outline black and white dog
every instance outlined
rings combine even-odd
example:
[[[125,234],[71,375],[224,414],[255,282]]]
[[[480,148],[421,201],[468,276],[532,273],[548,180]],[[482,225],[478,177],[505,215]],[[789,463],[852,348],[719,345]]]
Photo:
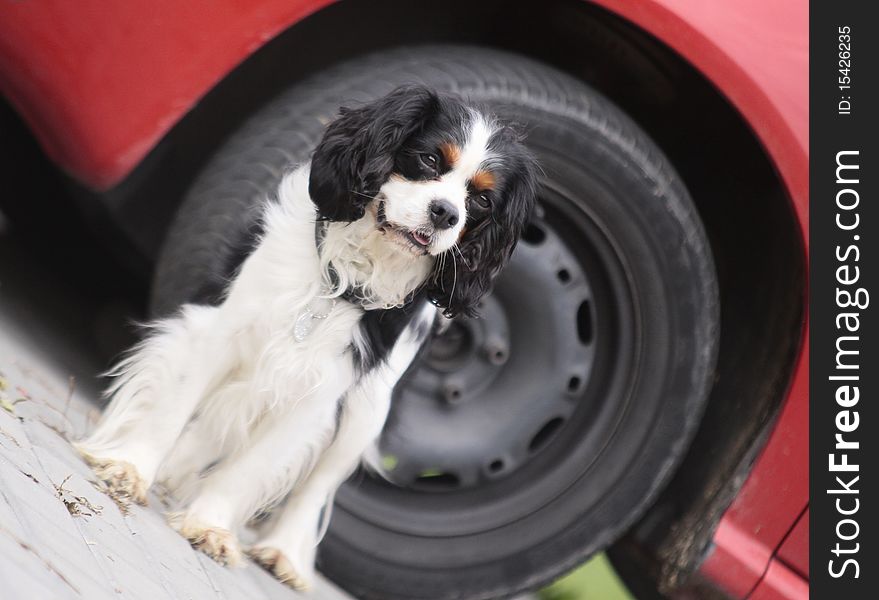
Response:
[[[93,434],[76,446],[114,494],[144,503],[149,486],[160,480],[184,501],[186,509],[171,516],[171,524],[195,546],[221,562],[233,564],[242,558],[236,532],[258,512],[284,499],[276,520],[249,552],[286,584],[306,589],[313,578],[315,550],[335,491],[362,460],[376,464],[372,449],[387,417],[392,390],[440,316],[470,315],[510,256],[535,201],[536,164],[514,130],[457,98],[420,87],[405,87],[363,107],[343,109],[327,130],[310,162],[287,174],[263,214],[263,232],[218,306],[185,305],[175,317],[153,323],[146,339],[112,370],[115,380],[107,392],[112,400]]]

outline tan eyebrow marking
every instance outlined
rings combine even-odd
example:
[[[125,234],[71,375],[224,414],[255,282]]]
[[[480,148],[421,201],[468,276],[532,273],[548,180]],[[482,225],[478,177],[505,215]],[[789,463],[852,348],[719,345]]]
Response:
[[[474,189],[481,192],[484,191],[488,191],[493,189],[495,184],[495,179],[494,175],[491,171],[480,169],[471,177],[470,182]]]
[[[457,145],[450,142],[441,144],[440,150],[443,155],[444,160],[450,169],[455,165],[460,158],[461,154],[461,148]]]

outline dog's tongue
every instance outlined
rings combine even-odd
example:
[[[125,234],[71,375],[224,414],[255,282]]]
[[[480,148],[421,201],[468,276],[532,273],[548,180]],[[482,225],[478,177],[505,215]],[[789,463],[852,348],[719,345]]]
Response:
[[[430,242],[430,238],[422,233],[416,231],[412,233],[413,238],[420,244],[423,246],[427,246]]]

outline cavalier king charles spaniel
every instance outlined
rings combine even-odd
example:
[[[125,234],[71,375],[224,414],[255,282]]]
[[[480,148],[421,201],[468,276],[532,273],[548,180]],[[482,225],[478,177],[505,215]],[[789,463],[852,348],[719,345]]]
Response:
[[[295,588],[307,588],[313,577],[316,548],[328,520],[334,492],[361,462],[381,472],[376,442],[388,414],[393,389],[439,321],[460,314],[474,317],[477,305],[511,255],[535,202],[536,164],[514,129],[457,97],[417,86],[401,88],[362,107],[344,108],[327,129],[311,160],[282,179],[276,197],[267,201],[253,249],[231,281],[220,306],[185,304],[175,316],[151,323],[146,337],[109,373],[115,377],[106,394],[112,399],[95,431],[76,446],[113,495],[144,504],[151,484],[161,481],[182,502],[183,510],[170,515],[170,523],[195,546],[222,563],[238,564],[243,553],[236,534],[259,512],[280,505],[248,553],[277,577]]]

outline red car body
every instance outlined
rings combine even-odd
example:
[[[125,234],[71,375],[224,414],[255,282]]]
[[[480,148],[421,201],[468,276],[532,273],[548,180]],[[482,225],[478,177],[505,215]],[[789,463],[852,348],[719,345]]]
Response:
[[[92,190],[107,190],[122,181],[190,109],[235,67],[277,35],[328,4],[331,0],[244,0],[120,2],[45,0],[38,2],[5,2],[0,9],[0,91],[25,120],[48,156],[70,176]],[[800,0],[699,2],[694,0],[595,0],[600,5],[661,40],[709,79],[742,115],[764,147],[784,182],[808,250],[808,4]],[[700,571],[735,598],[804,600],[808,595],[808,348],[805,342],[795,363],[792,383],[774,427],[745,484],[715,530],[713,546]]]

